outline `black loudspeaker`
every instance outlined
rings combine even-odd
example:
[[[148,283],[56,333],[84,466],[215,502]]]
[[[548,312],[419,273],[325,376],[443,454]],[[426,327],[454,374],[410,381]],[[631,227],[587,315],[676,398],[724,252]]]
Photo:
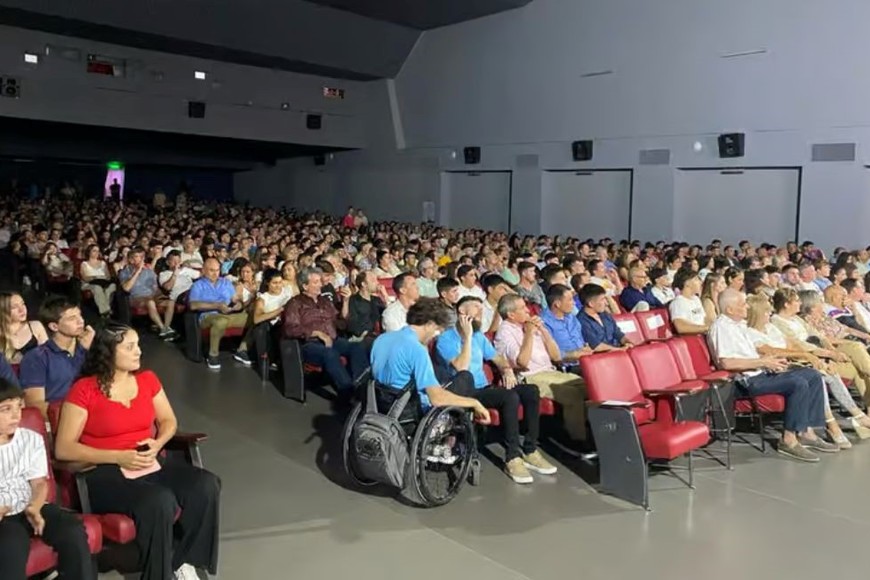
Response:
[[[593,157],[593,140],[581,140],[572,142],[572,156],[574,161],[590,161]]]
[[[306,116],[306,125],[307,129],[312,130],[320,130],[322,127],[322,115],[318,114],[310,114]]]
[[[189,101],[188,106],[188,116],[191,118],[196,118],[201,119],[205,117],[206,111],[206,103],[197,101]]]
[[[735,133],[731,134],[721,134],[718,138],[719,157],[723,158],[735,158],[744,156],[744,151],[745,135],[742,133]]]
[[[464,147],[464,158],[465,164],[471,165],[475,164],[479,164],[481,159],[481,147]]]
[[[326,164],[326,156],[323,154],[318,154],[313,157],[315,167],[316,166],[325,166]]]
[[[0,78],[0,96],[11,98],[19,98],[20,96],[21,85],[18,79],[11,77]]]

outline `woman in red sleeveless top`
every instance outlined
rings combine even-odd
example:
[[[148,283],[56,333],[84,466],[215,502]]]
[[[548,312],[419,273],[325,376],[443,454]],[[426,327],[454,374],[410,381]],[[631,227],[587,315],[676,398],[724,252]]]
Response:
[[[83,367],[81,378],[73,384],[64,403],[56,440],[57,459],[96,465],[87,475],[90,504],[94,513],[123,513],[135,520],[143,580],[196,579],[196,567],[216,574],[220,480],[208,471],[160,457],[161,450],[177,431],[177,420],[159,380],[153,372],[140,370],[141,352],[136,331],[124,325],[111,324],[96,335]],[[176,523],[174,518],[180,507],[182,513]]]

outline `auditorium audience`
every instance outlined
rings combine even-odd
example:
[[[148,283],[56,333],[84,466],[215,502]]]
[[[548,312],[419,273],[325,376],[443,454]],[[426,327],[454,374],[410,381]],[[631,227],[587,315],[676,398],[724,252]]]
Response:
[[[81,377],[71,388],[63,405],[56,437],[56,454],[59,460],[95,466],[81,475],[86,478],[91,509],[96,514],[119,513],[130,516],[136,523],[136,542],[142,580],[198,579],[196,569],[203,569],[212,574],[217,573],[220,479],[207,471],[161,457],[161,451],[177,431],[177,420],[159,379],[153,372],[141,370],[139,339],[135,329],[112,323],[96,336],[81,373]]]
[[[604,288],[591,282],[580,289],[579,298],[583,308],[578,315],[582,330],[583,337],[590,348],[597,352],[630,348],[632,344],[619,328],[612,316],[607,310],[607,296]]]
[[[623,308],[630,312],[647,311],[651,309],[660,308],[665,305],[659,300],[649,282],[649,277],[646,270],[639,266],[635,266],[628,271],[628,284],[624,289],[620,295],[620,302]]]
[[[668,270],[661,268],[652,268],[649,273],[651,285],[650,291],[661,306],[666,306],[674,299],[676,295],[673,289],[674,280],[679,270],[674,271],[673,274]]]
[[[547,301],[548,307],[541,313],[541,319],[560,350],[560,362],[576,364],[580,357],[592,354],[592,350],[586,343],[583,337],[581,326],[577,318],[573,313],[574,307],[574,301],[573,290],[566,285],[556,284],[549,287],[547,291]]]
[[[727,286],[723,275],[714,272],[709,274],[704,280],[701,295],[701,299],[705,314],[705,325],[709,326],[719,316],[718,301],[718,296]]]
[[[357,290],[349,299],[349,305],[347,323],[347,330],[350,335],[358,339],[375,336],[388,300],[386,292],[373,271],[362,271],[357,275],[354,285]]]
[[[82,290],[91,292],[94,301],[101,316],[105,318],[110,317],[112,301],[116,288],[108,265],[103,258],[99,246],[91,243],[85,250],[86,259],[81,263],[79,275],[82,282]]]
[[[721,313],[711,326],[708,335],[711,351],[718,366],[724,370],[739,375],[738,387],[745,394],[752,396],[773,393],[782,394],[786,399],[783,435],[777,449],[779,453],[794,459],[809,462],[819,462],[819,457],[814,451],[831,453],[840,450],[837,446],[826,442],[817,436],[814,429],[825,425],[824,410],[824,384],[820,374],[812,369],[789,370],[787,362],[784,358],[761,356],[754,345],[745,322],[747,314],[746,296],[733,287],[720,292],[718,300]]]
[[[706,314],[700,296],[702,283],[698,273],[692,270],[681,269],[675,274],[674,287],[679,293],[670,303],[668,307],[670,318],[676,332],[681,335],[692,334],[705,334],[710,327],[706,322]]]
[[[243,312],[244,306],[243,297],[228,279],[220,276],[220,263],[214,258],[207,258],[202,267],[202,276],[192,284],[189,296],[189,309],[197,313],[200,327],[209,330],[209,346],[206,361],[209,369],[218,370],[222,367],[219,356],[220,342],[228,328],[244,328],[247,322],[247,313]],[[239,350],[234,357],[244,364],[250,364],[246,354]]]
[[[171,339],[174,333],[173,329],[166,327],[158,312],[158,302],[163,309],[168,303],[164,294],[160,291],[157,278],[153,269],[146,267],[145,258],[145,250],[139,245],[128,250],[126,257],[126,265],[118,273],[118,277],[122,290],[128,294],[131,309],[146,308],[149,317],[158,329],[160,338]]]

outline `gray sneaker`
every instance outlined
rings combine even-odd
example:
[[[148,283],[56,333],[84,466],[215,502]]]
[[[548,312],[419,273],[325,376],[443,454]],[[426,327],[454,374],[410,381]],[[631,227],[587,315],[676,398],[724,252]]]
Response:
[[[217,356],[207,356],[206,363],[209,369],[220,370],[221,366],[220,358]]]
[[[800,436],[798,439],[801,445],[811,450],[826,453],[837,453],[841,450],[838,445],[830,443],[819,437],[812,439]]]
[[[821,459],[798,442],[791,446],[788,446],[781,441],[777,446],[777,452],[790,458],[806,462],[816,463]]]

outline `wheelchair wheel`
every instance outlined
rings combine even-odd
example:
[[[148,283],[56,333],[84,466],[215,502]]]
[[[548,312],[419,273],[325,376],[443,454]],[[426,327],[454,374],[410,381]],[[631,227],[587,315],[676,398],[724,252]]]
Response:
[[[469,473],[477,457],[477,446],[474,425],[470,414],[467,410],[455,407],[433,408],[421,422],[416,431],[412,442],[410,460],[412,468],[413,482],[418,496],[426,507],[434,507],[443,505],[451,501],[458,493],[469,478]],[[432,450],[436,447],[445,445],[452,447],[452,461],[441,461]]]
[[[344,470],[350,479],[359,486],[368,487],[375,485],[378,482],[369,481],[358,477],[355,472],[353,462],[353,455],[351,451],[353,429],[355,424],[361,415],[363,410],[363,403],[357,403],[350,412],[345,422],[342,432],[342,453]]]

